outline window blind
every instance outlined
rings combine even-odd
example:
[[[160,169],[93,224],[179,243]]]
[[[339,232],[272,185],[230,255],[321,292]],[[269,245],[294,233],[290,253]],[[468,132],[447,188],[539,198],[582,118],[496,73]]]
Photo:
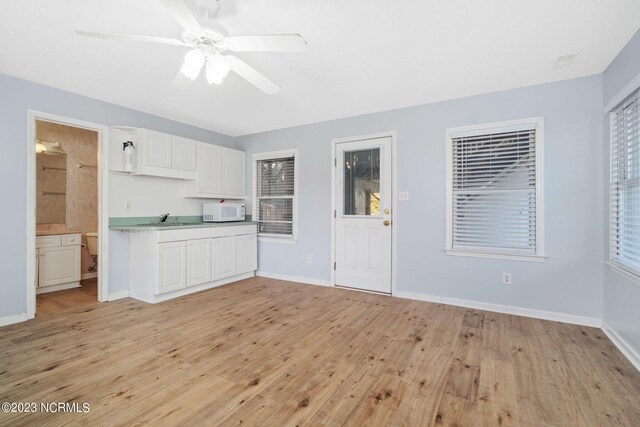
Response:
[[[293,236],[295,176],[295,156],[256,160],[254,173],[255,185],[254,220],[258,222],[258,233],[262,235],[287,236]]]
[[[473,252],[485,252],[520,255],[536,255],[536,131],[533,127],[529,129],[452,138],[452,230],[452,249]]]
[[[640,124],[640,89],[634,92],[613,110],[610,114],[611,163],[610,172],[610,259],[611,263],[640,276]]]

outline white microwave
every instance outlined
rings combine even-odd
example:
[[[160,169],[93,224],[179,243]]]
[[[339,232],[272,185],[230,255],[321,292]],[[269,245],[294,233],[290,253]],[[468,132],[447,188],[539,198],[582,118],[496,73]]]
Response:
[[[239,202],[234,202],[223,201],[216,203],[207,203],[203,204],[203,222],[216,222],[239,221],[245,221],[245,203]]]

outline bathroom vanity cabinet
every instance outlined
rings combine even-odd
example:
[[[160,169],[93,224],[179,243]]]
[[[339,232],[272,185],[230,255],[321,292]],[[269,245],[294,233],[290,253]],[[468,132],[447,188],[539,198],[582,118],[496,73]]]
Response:
[[[37,274],[36,279],[37,284],[36,289],[37,294],[73,288],[80,287],[81,269],[81,234],[77,233],[65,234],[45,235],[36,237],[36,270]]]

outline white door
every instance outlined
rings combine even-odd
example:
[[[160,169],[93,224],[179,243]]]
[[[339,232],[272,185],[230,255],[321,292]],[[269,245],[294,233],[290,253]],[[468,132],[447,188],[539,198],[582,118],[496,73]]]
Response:
[[[185,288],[186,284],[186,242],[170,242],[168,243],[159,243],[158,246],[159,271],[158,276],[158,285],[157,294],[160,294]]]
[[[143,157],[144,165],[156,167],[168,168],[172,168],[172,135],[167,134],[150,130],[145,130],[143,153]]]
[[[209,238],[203,239],[191,240],[187,242],[187,286],[193,286],[209,282],[211,281],[211,242]]]
[[[231,236],[229,237],[224,237],[211,239],[212,247],[212,279],[217,280],[232,276],[236,274],[236,236]]]
[[[197,192],[207,194],[218,195],[222,195],[221,174],[220,167],[221,161],[220,154],[221,148],[210,144],[202,143],[198,143],[198,159]]]
[[[222,149],[222,168],[223,186],[222,190],[224,195],[244,196],[246,192],[246,153],[241,151],[229,149]]]
[[[196,141],[180,137],[173,136],[172,149],[172,168],[175,169],[187,171],[196,171],[197,166],[196,161],[197,157],[196,152]]]
[[[80,245],[70,246],[43,248],[38,249],[39,256],[38,275],[38,287],[43,287],[79,281],[81,272],[80,263]]]
[[[247,235],[241,235],[236,237],[237,255],[237,274],[247,273],[257,269],[257,234],[249,234]]]
[[[380,138],[337,144],[335,167],[336,178],[335,247],[335,285],[386,293],[391,293],[391,249],[392,245],[391,220],[392,193],[391,152],[391,137]]]

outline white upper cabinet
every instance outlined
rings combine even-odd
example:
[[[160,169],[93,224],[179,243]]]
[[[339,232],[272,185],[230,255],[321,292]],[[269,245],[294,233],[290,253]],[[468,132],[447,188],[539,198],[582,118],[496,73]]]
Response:
[[[228,149],[222,149],[221,164],[223,184],[222,189],[224,194],[222,195],[244,197],[246,193],[245,189],[246,179],[246,153],[238,150]]]
[[[197,160],[197,142],[193,140],[152,130],[128,127],[111,127],[110,148],[109,154],[110,170],[140,175],[147,175],[192,180],[196,180]],[[134,143],[134,166],[132,170],[125,170],[124,161],[123,144],[126,140]]]
[[[202,143],[198,143],[198,171],[195,184],[197,193],[208,194],[222,194],[221,170],[218,166],[221,160],[221,147],[209,144]],[[187,186],[192,183],[186,183]]]
[[[172,168],[172,136],[168,134],[163,133],[150,130],[144,130],[144,146],[142,151],[143,153],[143,165],[148,166],[164,168]]]
[[[173,136],[172,147],[172,168],[180,170],[195,172],[197,169],[197,146],[196,141],[176,136]]]
[[[246,152],[227,148],[205,143],[198,142],[197,178],[194,182],[188,181],[184,183],[184,189],[183,193],[185,197],[224,198],[236,198],[241,199],[246,196]]]

